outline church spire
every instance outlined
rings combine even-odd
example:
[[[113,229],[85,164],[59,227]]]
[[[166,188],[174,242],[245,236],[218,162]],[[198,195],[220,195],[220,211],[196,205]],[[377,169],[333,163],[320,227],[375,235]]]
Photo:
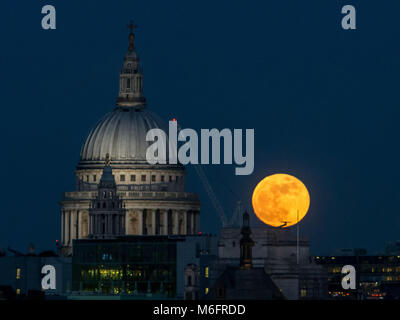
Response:
[[[246,211],[243,215],[243,223],[241,231],[242,237],[240,241],[240,268],[243,269],[251,269],[252,267],[252,249],[254,245],[254,241],[250,238],[251,233],[249,217],[249,215]]]
[[[142,72],[139,66],[139,59],[137,54],[135,50],[135,46],[134,42],[135,38],[134,30],[136,27],[132,20],[128,26],[130,30],[129,37],[129,43],[128,50],[125,55],[124,60],[124,64],[122,69],[120,73],[120,85],[119,94],[117,100],[117,106],[124,108],[130,107],[134,107],[136,109],[141,109],[145,107],[145,103],[146,101],[143,95],[143,84],[142,86],[143,77]]]

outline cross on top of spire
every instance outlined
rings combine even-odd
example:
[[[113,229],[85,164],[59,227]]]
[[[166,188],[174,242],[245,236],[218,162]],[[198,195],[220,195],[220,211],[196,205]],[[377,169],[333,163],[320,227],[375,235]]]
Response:
[[[129,25],[128,26],[129,30],[130,28],[130,33],[133,33],[133,30],[138,27],[137,26],[137,24],[136,26],[133,22],[133,20],[131,20]]]
[[[130,28],[129,41],[129,49],[128,49],[131,53],[134,49],[134,37],[135,37],[133,32],[136,27],[137,29],[137,25],[134,24],[132,20],[131,20],[129,25],[128,26],[129,30]]]

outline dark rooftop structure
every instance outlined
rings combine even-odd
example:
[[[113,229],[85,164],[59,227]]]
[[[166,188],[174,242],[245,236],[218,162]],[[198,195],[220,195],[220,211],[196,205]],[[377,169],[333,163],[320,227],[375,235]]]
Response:
[[[246,211],[243,215],[243,224],[241,232],[242,236],[240,243],[240,264],[237,266],[228,266],[215,281],[209,292],[204,299],[223,299],[232,300],[236,299],[263,300],[275,300],[286,299],[282,293],[262,267],[253,267],[252,260],[252,249],[254,243],[250,236],[251,232],[249,225],[249,215]]]

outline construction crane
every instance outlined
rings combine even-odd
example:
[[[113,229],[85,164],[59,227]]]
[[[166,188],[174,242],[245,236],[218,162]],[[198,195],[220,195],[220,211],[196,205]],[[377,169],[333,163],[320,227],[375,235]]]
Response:
[[[214,208],[217,212],[218,214],[223,227],[227,227],[228,225],[227,219],[224,210],[214,192],[204,172],[204,171],[200,165],[194,165],[194,168],[200,179],[207,193],[207,194],[211,201]]]
[[[197,164],[198,165],[193,165],[194,169],[199,177],[202,184],[207,193],[207,194],[211,201],[212,205],[217,212],[223,228],[228,227],[238,226],[239,222],[242,212],[242,202],[236,194],[232,190],[232,189],[226,186],[236,199],[237,199],[235,212],[233,214],[231,218],[228,223],[227,216],[212,187],[201,165]],[[171,120],[176,122],[178,130],[180,131],[181,127],[178,122],[175,118]]]
[[[242,201],[237,199],[236,206],[235,210],[232,216],[230,221],[229,226],[239,226],[240,224],[241,217],[243,212],[242,211]]]
[[[19,251],[12,249],[9,245],[7,249],[7,250],[13,253],[14,253],[15,256],[26,256],[26,254],[24,254]]]
[[[194,168],[201,181],[212,204],[218,215],[222,225],[222,227],[224,227],[231,226],[233,222],[234,223],[233,219],[236,219],[237,214],[234,214],[231,220],[228,225],[228,223],[227,216],[223,208],[215,194],[203,169],[200,165],[193,165]],[[177,122],[177,127],[179,131],[182,129],[175,118],[171,121]],[[239,214],[237,215],[240,215],[240,211]]]
[[[234,212],[229,222],[229,226],[234,227],[232,226],[237,226],[241,225],[242,207],[242,202],[239,196],[226,184],[225,185],[225,186],[231,193],[236,200],[236,207]]]

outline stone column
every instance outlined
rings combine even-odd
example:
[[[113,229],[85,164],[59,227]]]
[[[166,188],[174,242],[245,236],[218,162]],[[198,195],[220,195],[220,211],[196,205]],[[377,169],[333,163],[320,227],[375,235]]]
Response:
[[[197,211],[195,213],[195,222],[196,220],[195,229],[195,233],[196,233],[200,232],[201,228],[200,230],[200,213],[201,212]]]
[[[197,219],[197,215],[196,211],[193,210],[192,213],[192,234],[197,234],[197,225],[196,227],[197,222],[196,217]]]
[[[95,215],[93,214],[92,213],[91,223],[92,221],[91,228],[91,233],[92,235],[96,233],[97,229],[97,220]]]
[[[122,234],[126,234],[126,213],[125,213],[123,214],[122,215]]]
[[[137,232],[139,235],[143,235],[142,225],[143,223],[143,216],[141,212],[137,211],[135,212],[137,212],[136,217],[137,215]]]
[[[162,235],[167,235],[168,233],[168,211],[164,209],[163,209],[161,210],[160,210],[162,227],[161,232]]]
[[[61,211],[61,238],[60,240],[61,244],[64,244],[64,237],[65,239],[64,232],[64,226],[65,228],[64,218],[65,214],[64,216],[64,211]]]
[[[92,234],[96,234],[97,232],[97,217],[94,213],[92,216]]]
[[[178,230],[179,226],[178,211],[176,210],[172,210],[172,215],[173,225],[172,230],[173,228],[173,234],[175,235],[179,234],[179,228]]]
[[[189,212],[190,216],[190,233],[193,234],[194,234],[194,217],[195,219],[194,211],[190,210]]]
[[[125,235],[132,234],[131,226],[130,225],[130,221],[128,221],[128,224],[125,229],[124,233]],[[129,209],[127,209],[125,214],[128,219],[129,219],[129,217],[133,214],[133,210]]]
[[[195,221],[194,223],[195,215],[193,210],[189,210],[188,213],[190,216],[190,227],[189,225],[190,230],[190,234],[194,234],[195,233],[194,229]]]
[[[180,231],[179,229],[179,234],[184,235],[186,234],[186,229],[187,219],[186,210],[178,210],[179,214],[178,223],[178,229],[179,227],[179,220],[182,220],[181,227]]]
[[[73,239],[76,239],[76,211],[71,211],[70,214],[70,221],[71,219],[70,226],[70,233],[71,245]]]
[[[154,235],[156,234],[156,210],[152,209],[150,210],[151,212],[151,234]]]
[[[95,217],[96,233],[99,234],[101,233],[101,221],[102,217],[101,214],[96,214]]]
[[[116,224],[115,228],[117,236],[118,235],[120,235],[124,234],[122,232],[122,214],[117,214],[116,217]]]
[[[184,231],[184,234],[186,235],[189,233],[187,232],[188,230],[187,226],[188,222],[188,211],[186,210],[182,210],[184,219],[183,227]]]
[[[78,209],[78,237],[79,239],[83,238],[83,211],[79,211]]]
[[[76,238],[78,239],[82,237],[80,237],[81,223],[81,217],[82,215],[80,211],[78,210],[77,209],[76,216]]]
[[[68,211],[66,216],[66,240],[65,242],[68,246],[70,243],[70,228],[71,222],[70,211]]]
[[[87,236],[90,231],[89,232],[90,227],[89,212],[88,210],[85,210],[80,212],[80,219],[81,221],[80,225],[80,229],[79,234],[80,232],[80,238],[88,237]],[[83,222],[86,221],[86,223]]]
[[[108,214],[105,215],[106,221],[106,234],[107,236],[111,234],[111,230],[112,220],[110,215]]]
[[[147,227],[147,210],[143,209],[145,210],[142,210],[141,215],[142,217],[141,221],[142,219],[141,231],[142,229],[142,235],[145,235],[149,233],[147,231],[145,234],[145,230]]]
[[[89,214],[88,217],[88,225],[89,231],[88,229],[88,234],[93,234],[93,215]]]
[[[108,235],[112,235],[113,233],[113,215],[108,214],[108,226],[109,230],[108,231]]]
[[[100,214],[96,214],[95,218],[96,222],[96,232],[97,234],[101,234],[102,230],[101,228],[102,226],[102,215]]]

